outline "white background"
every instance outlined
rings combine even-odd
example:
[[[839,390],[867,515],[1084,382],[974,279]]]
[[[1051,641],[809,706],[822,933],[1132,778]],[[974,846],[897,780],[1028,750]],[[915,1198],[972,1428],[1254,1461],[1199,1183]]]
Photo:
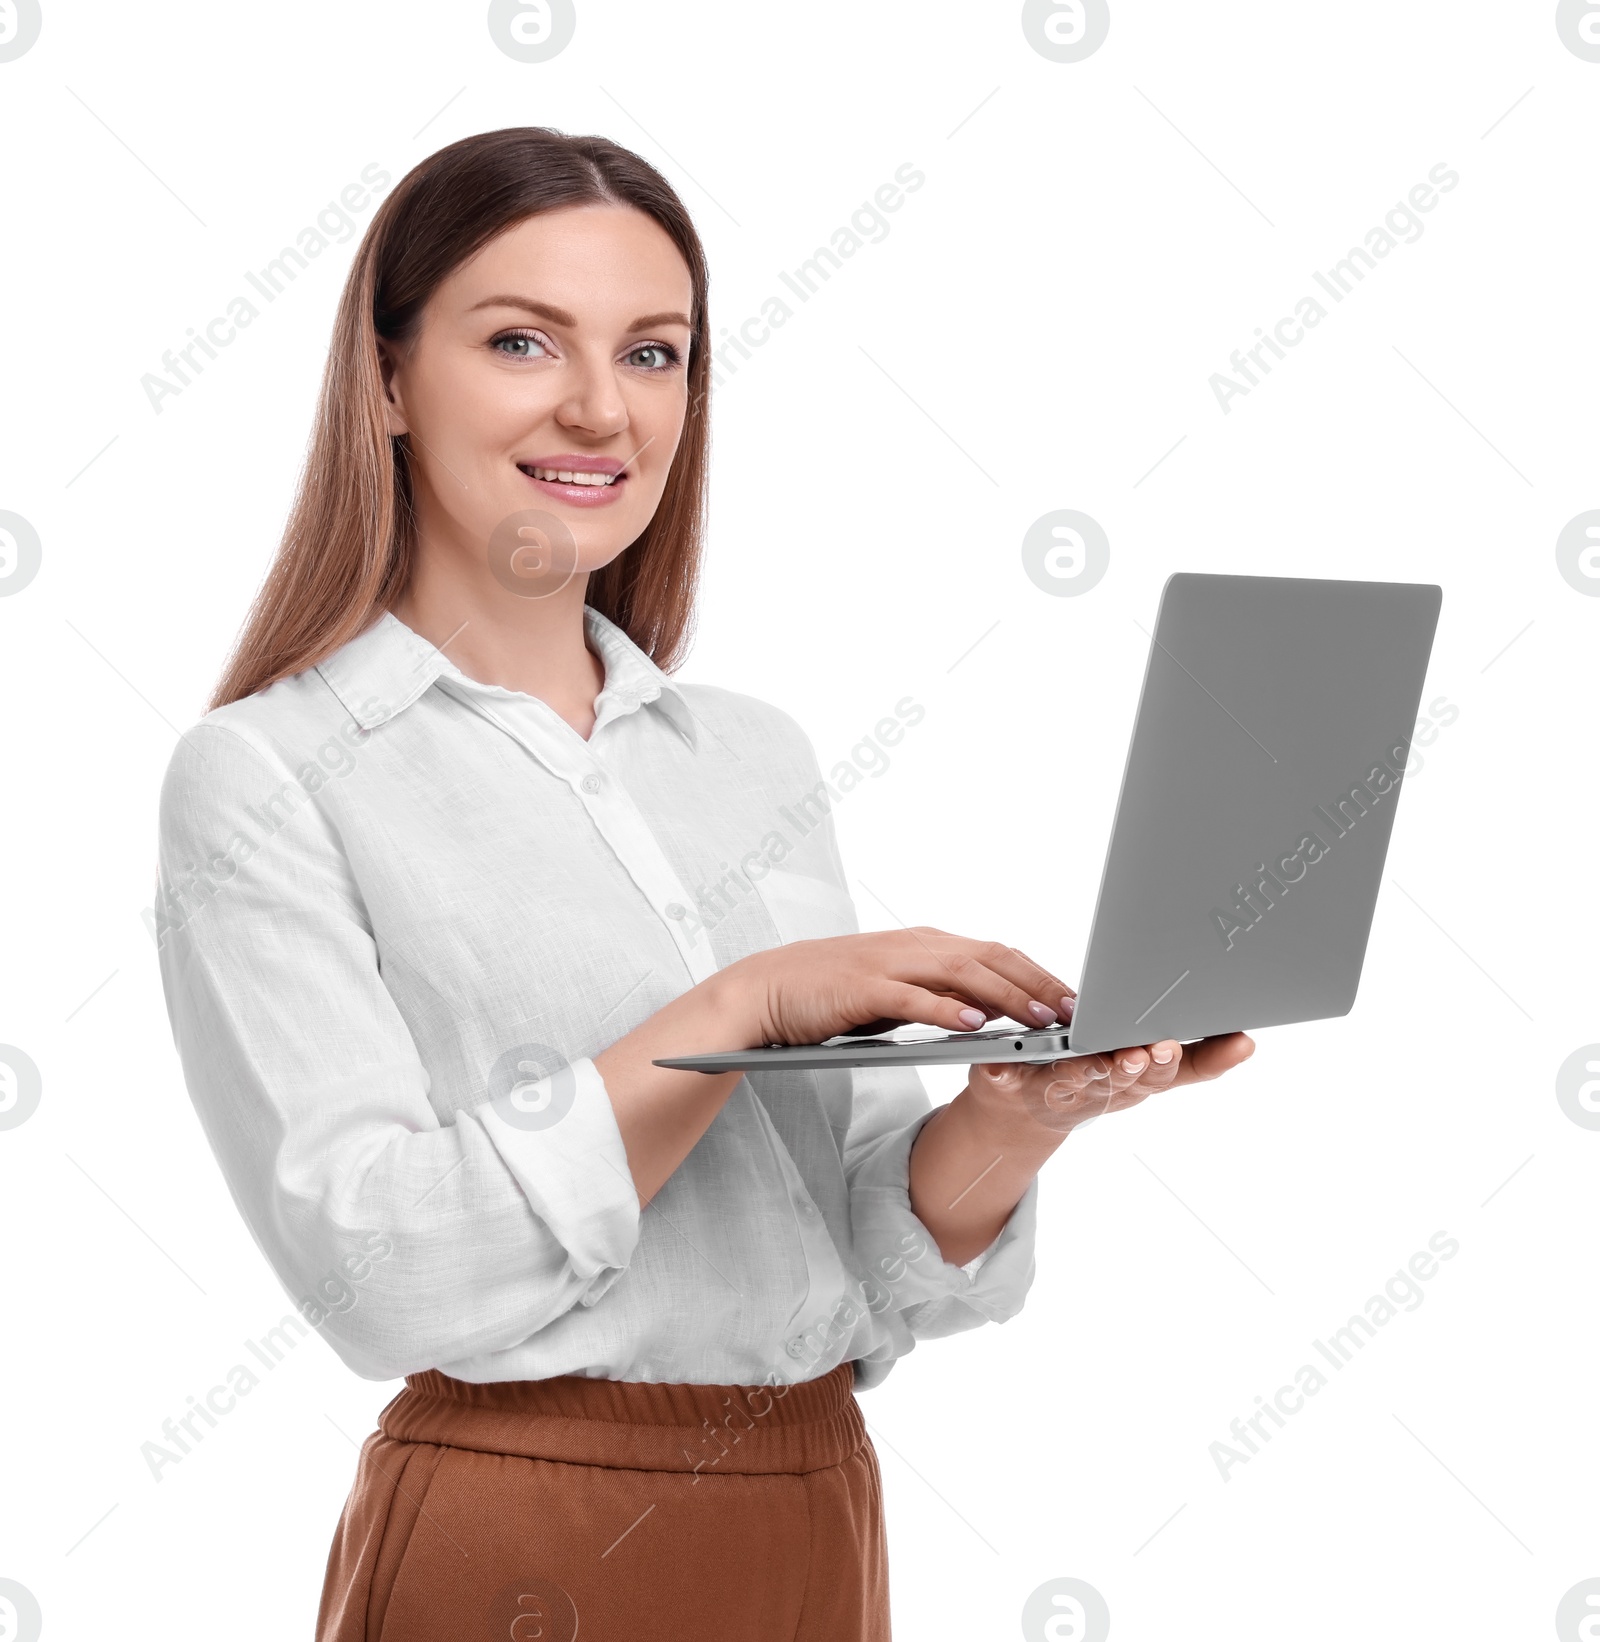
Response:
[[[41,1601],[47,1637],[307,1636],[358,1441],[396,1387],[359,1381],[312,1338],[157,1483],[139,1453],[288,1309],[231,1204],[182,1089],[147,932],[157,789],[177,731],[197,717],[284,522],[352,239],[329,250],[160,415],[139,384],[373,161],[394,177],[459,135],[527,122],[615,137],[665,170],[708,242],[716,326],[742,321],[906,161],[927,184],[716,396],[712,535],[698,645],[685,673],[776,701],[802,719],[827,769],[908,694],[928,717],[836,813],[864,925],[923,922],[1009,942],[1076,973],[1159,587],[1173,569],[1438,581],[1445,602],[1426,692],[1458,708],[1406,786],[1358,1005],[1348,1019],[1266,1031],[1245,1070],[1080,1132],[1046,1169],[1036,1283],[1018,1319],[920,1349],[863,1401],[886,1472],[897,1635],[1012,1638],[1035,1587],[1071,1575],[1104,1594],[1116,1639],[1542,1638],[1564,1591],[1600,1573],[1594,1240],[1600,1139],[1557,1105],[1557,1067],[1600,1034],[1594,955],[1595,658],[1600,608],[1557,574],[1560,528],[1598,505],[1595,166],[1600,69],[1564,47],[1551,6],[1116,2],[1106,45],[1075,65],[1033,51],[1012,3],[774,7],[587,0],[565,53],[530,66],[495,47],[480,4],[47,4],[39,44],[0,70],[4,205],[0,503],[40,532],[42,570],[0,608],[6,794],[0,1040],[26,1049],[44,1075],[40,1110],[0,1138],[1,1571]],[[1440,1230],[1461,1252],[1261,1453],[1223,1478],[1208,1451]],[[1460,184],[1258,388],[1223,412],[1207,383],[1443,161]],[[1023,574],[1023,531],[1058,507],[1092,514],[1111,540],[1109,573],[1083,596],[1050,597]]]

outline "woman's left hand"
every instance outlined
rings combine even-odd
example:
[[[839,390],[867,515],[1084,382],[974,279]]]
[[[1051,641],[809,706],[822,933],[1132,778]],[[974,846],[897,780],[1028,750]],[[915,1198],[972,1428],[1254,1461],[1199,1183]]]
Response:
[[[973,1066],[965,1095],[974,1112],[1000,1132],[1016,1131],[1019,1121],[1032,1122],[1060,1136],[1093,1118],[1139,1104],[1152,1093],[1185,1084],[1210,1081],[1250,1058],[1256,1045],[1246,1033],[1238,1032],[1197,1041],[1186,1048],[1174,1040],[1042,1064],[1000,1063]]]
[[[1250,1058],[1255,1043],[1241,1032],[1181,1045],[1174,1040],[1036,1065],[1013,1062],[972,1066],[966,1088],[923,1125],[910,1154],[910,1197],[912,1210],[933,1235],[947,1263],[964,1265],[994,1242],[1030,1182],[1072,1129],[1105,1113],[1136,1105],[1154,1091],[1209,1080]]]

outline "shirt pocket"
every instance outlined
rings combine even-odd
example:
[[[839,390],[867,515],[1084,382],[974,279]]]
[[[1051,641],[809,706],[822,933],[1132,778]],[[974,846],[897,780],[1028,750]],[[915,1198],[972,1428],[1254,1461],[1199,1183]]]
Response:
[[[853,901],[847,892],[831,882],[801,873],[774,869],[757,882],[758,893],[772,920],[781,943],[854,934],[860,932]]]

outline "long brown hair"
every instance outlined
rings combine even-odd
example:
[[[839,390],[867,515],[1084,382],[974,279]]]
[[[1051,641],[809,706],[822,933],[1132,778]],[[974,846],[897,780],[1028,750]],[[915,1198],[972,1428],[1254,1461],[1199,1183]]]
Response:
[[[529,217],[559,207],[603,203],[634,207],[654,219],[674,241],[692,273],[693,297],[687,411],[683,433],[656,514],[632,546],[590,577],[585,601],[617,624],[664,670],[679,664],[689,641],[703,540],[709,437],[708,275],[703,248],[683,203],[663,176],[637,155],[603,138],[572,136],[544,127],[516,127],[475,135],[444,148],[414,167],[384,202],[363,237],[342,292],[305,467],[277,554],[255,600],[209,707],[230,703],[318,663],[360,633],[395,603],[409,582],[416,549],[411,476],[404,440],[387,433],[379,337],[403,346],[415,335],[425,304],[442,280],[499,233]]]

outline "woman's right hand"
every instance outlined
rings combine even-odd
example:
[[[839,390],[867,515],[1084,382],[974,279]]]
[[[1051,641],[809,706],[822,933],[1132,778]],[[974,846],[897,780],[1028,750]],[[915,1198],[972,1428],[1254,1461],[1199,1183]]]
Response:
[[[955,1031],[974,1030],[1001,1014],[1040,1027],[1070,1017],[1074,991],[1020,952],[999,943],[969,940],[933,928],[914,929],[791,942],[738,960],[676,997],[594,1058],[607,1089],[641,1203],[648,1203],[703,1134],[740,1080],[740,1072],[704,1073],[659,1067],[656,1060],[702,1052],[821,1042],[868,1021],[887,1025],[914,1021]]]
[[[979,1029],[989,1020],[1003,1015],[1033,1028],[1070,1020],[1075,992],[1019,950],[991,941],[971,940],[928,926],[908,929],[793,942],[748,956],[719,971],[712,984],[724,995],[750,1039],[749,1045],[818,1043],[864,1023],[918,1022],[958,1032]]]

